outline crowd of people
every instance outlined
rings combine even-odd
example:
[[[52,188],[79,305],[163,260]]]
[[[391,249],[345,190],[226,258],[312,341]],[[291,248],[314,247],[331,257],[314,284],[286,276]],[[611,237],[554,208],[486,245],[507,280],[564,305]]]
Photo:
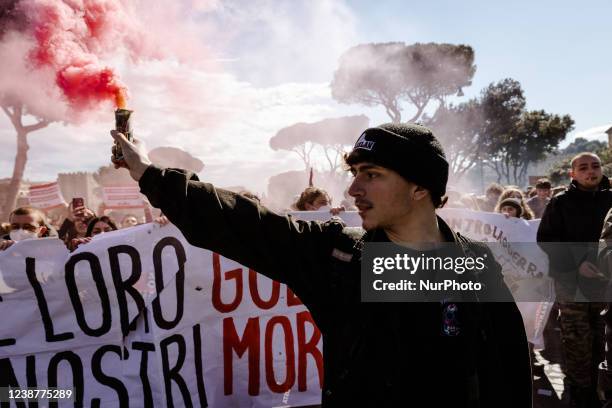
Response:
[[[498,213],[503,215],[527,220],[542,219],[538,233],[538,242],[597,242],[605,222],[612,226],[612,215],[608,212],[612,204],[612,195],[608,178],[602,175],[600,159],[593,153],[582,153],[572,159],[570,176],[572,181],[569,186],[553,186],[547,178],[539,179],[535,185],[523,189],[513,185],[503,186],[497,183],[491,183],[481,196],[447,189],[445,199],[441,199],[446,207]],[[551,259],[551,276],[555,281],[556,290],[570,295],[558,301],[558,315],[552,315],[553,320],[559,318],[563,351],[565,357],[564,366],[569,400],[572,407],[602,407],[598,398],[605,394],[596,395],[597,376],[608,372],[604,354],[604,324],[602,313],[606,308],[606,304],[599,302],[576,303],[571,297],[582,282],[566,279],[569,274],[568,269],[578,269],[578,275],[582,280],[597,279],[600,285],[605,286],[603,281],[609,278],[599,266],[596,256],[584,259],[577,265],[570,263],[561,265]],[[93,210],[83,205],[74,208],[70,204],[63,219],[51,224],[42,210],[31,207],[20,207],[12,211],[6,223],[2,223],[0,233],[0,250],[5,250],[18,241],[48,237],[56,237],[62,240],[71,251],[88,242],[95,236],[117,230],[135,226],[141,223],[136,215],[128,214],[117,220],[105,214],[95,214]],[[333,215],[356,209],[355,204],[345,197],[339,206],[333,208],[331,196],[324,189],[308,186],[290,207],[295,211],[328,211]],[[259,204],[259,197],[247,191],[238,194]],[[161,216],[154,220],[161,224],[168,223],[168,218]]]
[[[41,209],[29,206],[18,207],[10,213],[7,222],[0,223],[0,250],[5,250],[18,241],[29,239],[53,237],[62,240],[68,249],[72,251],[82,244],[89,242],[94,236],[117,230],[131,227],[141,224],[143,220],[139,220],[137,215],[130,213],[122,215],[119,221],[115,220],[112,216],[102,214],[98,215],[85,205],[74,207],[72,203],[66,206],[63,217],[57,218],[51,218]],[[167,223],[167,219],[161,215],[153,221],[163,224]]]

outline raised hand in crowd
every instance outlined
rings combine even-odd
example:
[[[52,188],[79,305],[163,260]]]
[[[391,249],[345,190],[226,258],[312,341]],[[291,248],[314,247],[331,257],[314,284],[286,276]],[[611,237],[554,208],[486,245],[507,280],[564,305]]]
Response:
[[[15,241],[11,240],[4,240],[0,241],[0,251],[3,251],[7,249],[15,243]]]
[[[90,209],[84,206],[77,207],[72,209],[72,204],[70,204],[70,210],[67,218],[74,223],[78,220],[88,220],[94,217],[95,213]]]
[[[338,207],[334,207],[330,209],[330,213],[334,216],[336,216],[340,214],[340,213],[345,211],[346,209],[342,206]]]
[[[156,217],[153,222],[161,226],[164,226],[170,223],[169,219],[164,215],[159,216],[161,217]]]
[[[79,245],[88,243],[91,241],[92,237],[85,237],[81,238],[74,238],[69,241],[67,245],[68,250],[71,252],[75,250],[76,250]]]

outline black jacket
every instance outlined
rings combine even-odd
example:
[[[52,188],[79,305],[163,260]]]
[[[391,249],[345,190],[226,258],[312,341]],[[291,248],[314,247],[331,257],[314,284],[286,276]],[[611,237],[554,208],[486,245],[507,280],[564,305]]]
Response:
[[[199,181],[194,175],[180,170],[159,168],[151,166],[140,180],[141,191],[181,230],[191,244],[217,252],[290,287],[308,308],[323,336],[324,364],[323,406],[405,406],[500,407],[531,408],[531,377],[527,342],[521,317],[515,303],[459,303],[460,319],[465,326],[461,336],[442,336],[442,306],[438,303],[362,303],[360,299],[360,265],[361,245],[365,240],[382,241],[388,240],[383,231],[371,231],[363,237],[337,222],[305,222],[278,215],[244,197]],[[460,241],[467,245],[468,241],[452,232],[440,218],[442,231],[449,241]],[[499,265],[493,261],[490,265],[491,284],[502,285]],[[471,247],[473,251],[489,251],[476,243]],[[339,251],[353,257],[338,256]]]
[[[548,253],[550,264],[550,275],[556,279],[567,279],[562,275],[570,275],[575,276],[578,267],[585,260],[596,263],[597,243],[599,239],[606,213],[612,206],[612,194],[608,177],[603,177],[598,190],[594,192],[587,192],[579,189],[575,181],[570,184],[568,190],[552,198],[545,210],[537,234],[537,240],[543,250]],[[573,244],[561,245],[546,245],[552,242],[564,242]]]

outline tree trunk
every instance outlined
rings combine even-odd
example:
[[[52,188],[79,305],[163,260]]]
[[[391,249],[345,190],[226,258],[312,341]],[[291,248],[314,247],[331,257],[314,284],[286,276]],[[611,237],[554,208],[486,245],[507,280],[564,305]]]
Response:
[[[10,119],[17,133],[17,152],[14,165],[13,172],[8,188],[4,204],[2,208],[2,215],[3,219],[7,219],[10,213],[15,207],[17,201],[17,197],[22,181],[27,160],[27,152],[29,148],[27,141],[27,137],[29,133],[46,127],[50,122],[46,119],[41,119],[36,123],[29,125],[23,125],[22,120],[22,116],[24,112],[23,106],[19,104],[15,106],[2,106],[2,109]]]
[[[27,160],[27,152],[29,148],[27,141],[27,132],[18,129],[17,136],[17,151],[15,159],[12,177],[8,188],[6,198],[3,208],[4,219],[6,219],[10,213],[15,208],[17,201],[17,197],[22,181]]]
[[[400,123],[401,121],[401,113],[396,101],[383,101],[383,105],[385,108],[387,114],[388,114],[391,119],[393,123]]]

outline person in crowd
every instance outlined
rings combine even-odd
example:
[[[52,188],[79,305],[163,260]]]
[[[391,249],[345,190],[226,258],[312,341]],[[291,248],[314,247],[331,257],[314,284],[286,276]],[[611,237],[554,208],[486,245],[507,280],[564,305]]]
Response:
[[[572,158],[570,172],[571,182],[567,190],[552,198],[545,210],[537,234],[537,240],[540,246],[548,255],[550,267],[549,275],[554,279],[556,296],[559,307],[562,345],[565,361],[566,389],[573,407],[590,407],[597,406],[596,383],[597,364],[603,359],[604,348],[603,343],[604,325],[601,313],[605,306],[602,300],[605,287],[604,278],[597,265],[596,252],[591,249],[599,240],[605,215],[612,206],[612,193],[607,177],[603,177],[600,157],[592,153],[581,153]],[[578,302],[577,294],[578,290],[589,302]],[[565,246],[558,244],[563,242],[572,243]]]
[[[25,240],[55,236],[57,235],[48,224],[44,212],[36,208],[27,206],[25,207],[20,207],[12,211],[9,217],[9,234],[2,237],[0,244],[0,250],[4,250],[10,247],[16,242]]]
[[[93,211],[85,206],[81,206],[73,209],[71,202],[68,207],[68,213],[58,232],[59,238],[63,240],[68,247],[71,241],[76,238],[84,238],[86,235],[88,223],[96,215]]]
[[[527,343],[521,315],[503,281],[498,264],[487,247],[457,234],[434,212],[444,201],[449,166],[441,145],[429,129],[414,124],[387,124],[365,130],[344,160],[354,177],[349,189],[361,217],[364,231],[347,228],[335,218],[327,222],[294,220],[290,217],[279,215],[244,197],[199,181],[195,174],[183,170],[162,168],[151,164],[142,145],[115,131],[110,132],[123,151],[124,161],[114,163],[116,167],[126,167],[152,205],[161,209],[192,245],[207,248],[280,282],[287,284],[308,308],[322,334],[324,353],[322,395],[322,407],[372,406],[389,407],[409,405],[514,408],[531,406],[531,374]],[[425,243],[453,242],[461,253],[467,251],[483,258],[486,270],[479,275],[489,288],[497,288],[506,302],[484,303],[468,290],[457,303],[370,303],[361,301],[361,256],[366,242],[386,242],[413,248]],[[463,321],[460,331],[454,324]]]
[[[508,218],[514,217],[515,218],[521,218],[523,210],[523,207],[520,200],[512,197],[508,197],[500,202],[498,206],[499,212],[503,214]]]
[[[307,187],[301,194],[293,206],[295,210],[302,211],[318,211],[322,207],[326,207],[331,205],[331,199],[328,193],[324,190],[320,188],[314,187]]]
[[[484,197],[480,197],[477,199],[478,205],[480,211],[489,212],[494,212],[500,196],[504,190],[503,186],[497,183],[492,183],[486,188]]]
[[[321,211],[324,207],[326,208],[330,207],[332,200],[328,193],[323,189],[316,187],[307,187],[301,194],[293,206],[294,209],[300,211]],[[328,209],[332,215],[338,215],[340,212],[345,211],[344,207],[334,207]]]
[[[127,214],[122,218],[121,223],[121,228],[127,228],[132,227],[138,225],[138,221],[137,217],[133,214]]]
[[[543,178],[538,180],[535,187],[536,195],[527,200],[527,204],[534,214],[534,218],[541,218],[544,212],[544,210],[548,204],[550,200],[551,194],[551,182],[547,179]]]
[[[94,236],[109,232],[114,231],[118,229],[115,223],[107,216],[103,216],[99,217],[95,217],[89,221],[86,233],[86,237],[94,237]]]
[[[90,242],[94,236],[117,230],[118,229],[114,221],[110,217],[106,216],[102,216],[100,217],[93,217],[89,222],[86,229],[86,233],[84,237],[80,237],[74,238],[69,242],[68,249],[73,252],[77,247],[83,244]]]
[[[494,212],[500,213],[500,206],[501,202],[508,198],[513,198],[519,200],[521,204],[522,210],[521,214],[521,218],[528,220],[535,218],[533,213],[527,204],[525,200],[522,192],[517,188],[510,186],[503,191],[495,208]]]

